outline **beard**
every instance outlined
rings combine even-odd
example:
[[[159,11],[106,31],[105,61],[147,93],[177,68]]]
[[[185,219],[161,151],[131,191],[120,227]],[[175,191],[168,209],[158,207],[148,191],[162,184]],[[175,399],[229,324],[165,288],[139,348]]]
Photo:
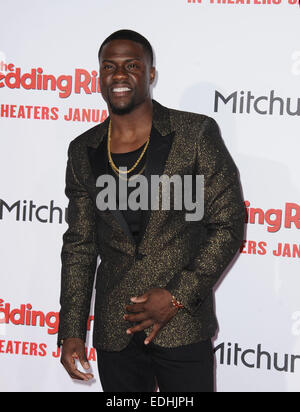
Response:
[[[117,115],[124,115],[129,114],[133,110],[136,105],[136,104],[133,97],[125,106],[119,107],[114,105],[110,99],[109,100],[109,104],[113,113]]]

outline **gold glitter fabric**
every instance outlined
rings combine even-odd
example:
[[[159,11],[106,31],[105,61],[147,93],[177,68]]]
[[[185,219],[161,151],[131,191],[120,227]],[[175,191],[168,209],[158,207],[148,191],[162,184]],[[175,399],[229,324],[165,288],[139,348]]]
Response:
[[[187,221],[185,217],[187,210],[162,209],[152,210],[144,214],[144,225],[141,240],[137,245],[130,234],[120,211],[100,211],[95,204],[100,188],[96,187],[96,178],[105,172],[105,141],[109,119],[89,130],[72,141],[69,146],[66,176],[66,194],[69,198],[68,215],[68,228],[63,237],[61,289],[61,305],[58,344],[62,338],[75,337],[85,340],[87,320],[90,312],[91,299],[96,271],[96,293],[94,315],[93,346],[108,351],[120,351],[127,346],[131,338],[125,331],[133,324],[123,319],[126,304],[130,304],[130,298],[144,294],[150,288],[159,287],[168,289],[184,306],[160,332],[154,340],[156,344],[165,347],[174,347],[194,343],[214,336],[218,327],[213,304],[213,289],[223,273],[237,253],[243,239],[245,211],[237,168],[221,137],[217,123],[208,116],[169,109],[153,100],[153,125],[147,155],[146,177],[153,174],[180,175],[204,175],[204,218],[199,221]],[[171,184],[170,196],[171,204],[174,197],[174,188]],[[102,260],[97,270],[96,265],[98,255]]]

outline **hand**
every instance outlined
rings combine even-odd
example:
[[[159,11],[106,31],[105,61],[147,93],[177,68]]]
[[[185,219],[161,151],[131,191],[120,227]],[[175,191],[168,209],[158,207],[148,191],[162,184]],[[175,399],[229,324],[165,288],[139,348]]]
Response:
[[[125,314],[123,319],[133,322],[142,322],[137,325],[128,329],[126,333],[130,334],[143,330],[153,325],[152,333],[145,339],[144,343],[149,344],[156,336],[161,329],[174,317],[178,310],[172,303],[172,296],[170,292],[165,289],[159,288],[149,289],[143,296],[130,298],[133,303],[134,301],[134,305],[127,305],[126,310],[132,314]]]
[[[84,341],[78,338],[69,338],[64,341],[62,348],[61,362],[67,371],[71,378],[78,380],[88,381],[94,377],[91,373],[82,373],[76,368],[75,359],[79,359],[80,363],[85,370],[91,369],[87,359],[85,351],[85,345]]]

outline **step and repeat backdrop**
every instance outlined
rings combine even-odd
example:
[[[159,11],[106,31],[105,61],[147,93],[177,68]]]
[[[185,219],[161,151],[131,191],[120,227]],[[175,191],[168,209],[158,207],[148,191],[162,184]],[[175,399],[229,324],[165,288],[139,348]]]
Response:
[[[297,0],[85,0],[28,0],[19,2],[2,2],[0,24],[0,268],[0,391],[76,391],[94,392],[102,390],[98,375],[95,350],[92,346],[93,303],[88,326],[87,353],[96,379],[88,385],[71,380],[60,364],[56,343],[58,323],[60,284],[60,255],[63,234],[67,228],[67,199],[64,193],[68,143],[82,132],[105,120],[108,114],[100,92],[97,55],[100,44],[111,33],[122,28],[134,29],[149,39],[155,51],[158,78],[152,96],[165,106],[209,115],[218,122],[225,142],[239,168],[247,212],[245,238],[236,261],[226,273],[216,289],[215,304],[220,329],[214,340],[216,360],[216,389],[220,392],[274,392],[300,392],[300,185],[299,181],[300,123],[300,8]]]

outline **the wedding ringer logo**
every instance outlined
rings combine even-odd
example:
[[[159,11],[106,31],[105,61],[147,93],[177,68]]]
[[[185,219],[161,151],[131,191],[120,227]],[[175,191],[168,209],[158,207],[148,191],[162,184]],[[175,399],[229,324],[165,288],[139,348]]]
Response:
[[[94,70],[90,72],[84,69],[76,68],[73,76],[71,75],[62,74],[58,76],[44,73],[43,67],[31,68],[30,72],[26,72],[24,73],[21,67],[17,67],[12,63],[7,63],[0,58],[0,88],[33,90],[46,91],[58,91],[58,96],[61,98],[68,98],[73,91],[76,95],[81,93],[90,94],[100,93],[99,73]],[[5,57],[4,53],[0,52],[0,56]]]
[[[194,211],[193,213],[186,213],[184,218],[188,221],[198,221],[202,219],[204,215],[204,175],[184,175],[183,179],[180,175],[174,175],[170,177],[167,175],[151,175],[150,190],[150,203],[148,198],[149,188],[148,178],[140,174],[132,176],[127,180],[121,177],[121,173],[125,175],[127,171],[127,167],[120,167],[120,174],[118,179],[116,180],[113,175],[106,174],[99,176],[96,182],[96,186],[102,188],[99,192],[96,199],[97,208],[102,211],[107,210],[117,210],[116,196],[117,188],[117,180],[118,180],[118,188],[119,210],[148,210],[150,205],[150,210],[167,210],[171,210],[171,196],[173,199],[174,210],[181,210]],[[128,187],[135,187],[135,189],[127,197],[128,191]],[[158,195],[160,183],[161,185],[161,200]],[[173,186],[172,197],[171,194],[171,184]]]

